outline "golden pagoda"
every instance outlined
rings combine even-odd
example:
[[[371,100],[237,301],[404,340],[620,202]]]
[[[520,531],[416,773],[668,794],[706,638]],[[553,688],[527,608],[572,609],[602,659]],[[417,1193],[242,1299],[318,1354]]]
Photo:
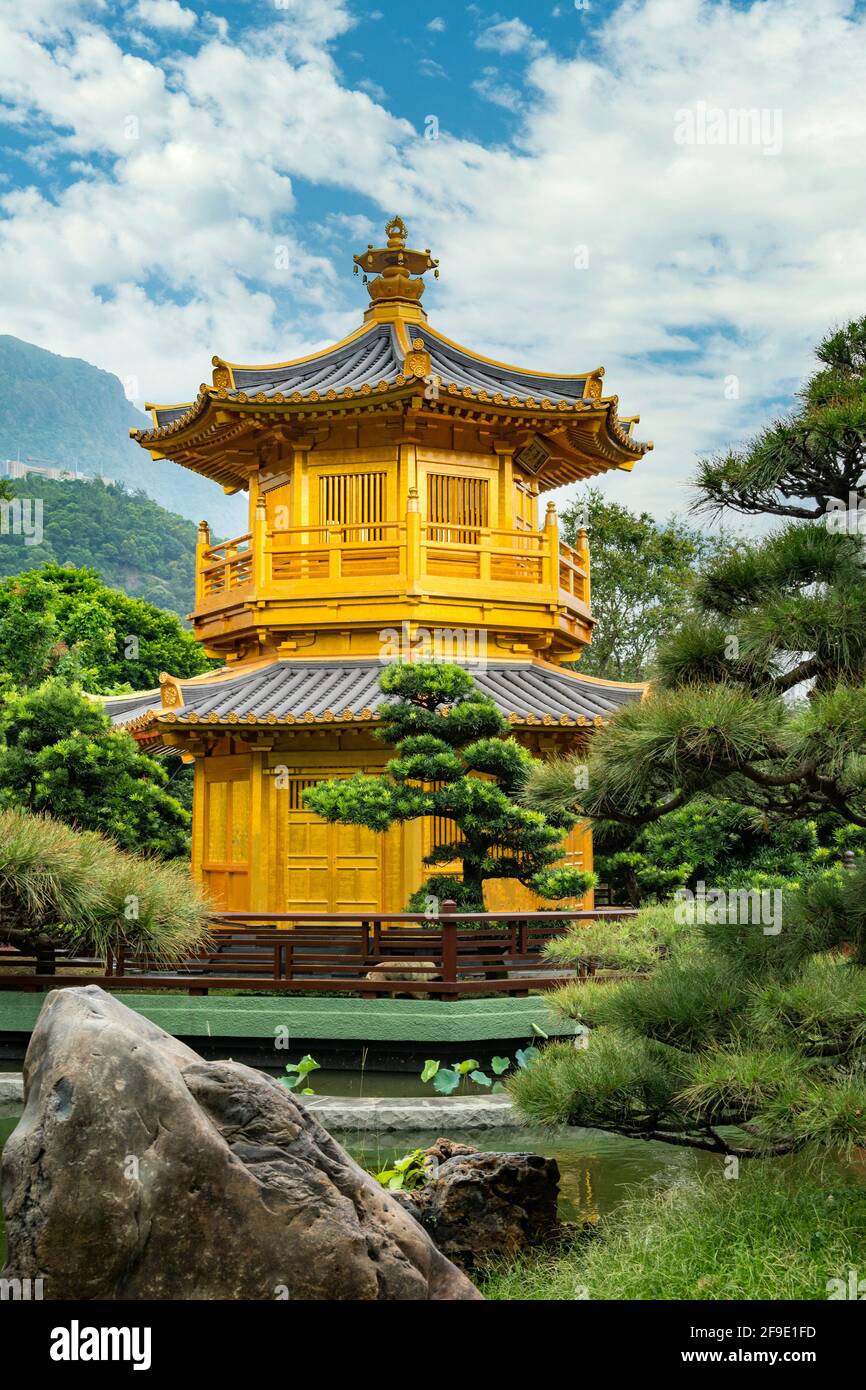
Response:
[[[615,397],[603,394],[601,367],[577,376],[523,370],[476,354],[430,327],[421,304],[425,271],[439,269],[430,252],[407,249],[405,224],[396,217],[386,227],[387,245],[355,256],[371,298],[360,327],[330,348],[293,361],[254,367],[213,357],[213,376],[190,404],[150,406],[153,428],[131,432],[154,459],[169,459],[249,498],[247,533],[215,544],[205,521],[199,526],[193,631],[222,668],[190,680],[163,674],[160,689],[107,700],[108,713],[147,747],[173,749],[194,766],[193,869],[215,901],[228,910],[288,912],[400,911],[425,878],[424,855],[452,834],[432,817],[377,834],[360,827],[327,824],[303,805],[302,792],[319,779],[381,770],[392,751],[375,738],[382,662],[431,656],[464,664],[507,717],[516,736],[539,755],[578,748],[621,702],[640,697],[642,687],[580,676],[569,666],[592,638],[589,550],[583,531],[574,550],[561,542],[552,501],[539,525],[539,497],[552,489],[617,468],[629,470],[651,445],[633,439],[637,417],[620,418]],[[589,828],[577,827],[567,842],[565,863],[591,868]]]

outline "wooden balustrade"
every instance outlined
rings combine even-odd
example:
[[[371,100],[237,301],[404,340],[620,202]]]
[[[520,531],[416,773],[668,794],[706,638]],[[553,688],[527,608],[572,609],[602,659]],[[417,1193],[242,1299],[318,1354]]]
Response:
[[[198,551],[197,593],[200,602],[227,597],[248,586],[260,596],[278,598],[284,585],[312,597],[336,592],[375,591],[381,581],[401,580],[408,588],[416,585],[433,592],[451,592],[476,598],[522,593],[529,603],[554,603],[568,607],[588,607],[589,577],[587,548],[573,549],[559,541],[555,519],[539,531],[427,522],[410,510],[405,520],[356,524],[302,525],[272,530],[266,526],[263,507],[256,517],[256,531],[216,545],[200,544]]]
[[[127,950],[114,953],[105,961],[70,956],[58,951],[49,963],[43,955],[8,952],[0,953],[0,990],[36,991],[88,982],[111,990],[181,990],[194,995],[222,989],[274,992],[344,991],[364,995],[430,995],[447,1000],[486,993],[520,995],[561,982],[563,971],[552,968],[541,952],[545,943],[575,922],[636,916],[635,909],[617,908],[558,912],[457,914],[453,903],[444,902],[438,919],[419,914],[382,914],[222,913],[213,920],[213,939],[206,949],[180,963],[164,963]],[[402,977],[385,979],[378,965]]]
[[[356,580],[360,578],[405,574],[405,524],[391,522],[321,526],[301,526],[272,530],[267,533],[265,550],[268,561],[264,582],[278,583],[317,580],[327,584],[335,580]]]
[[[559,586],[562,591],[585,605],[589,606],[589,572],[588,557],[585,549],[580,551],[574,549],[563,542],[559,542]]]
[[[253,556],[251,547],[252,535],[248,533],[216,545],[203,548],[199,556],[200,590],[202,598],[209,598],[241,588],[253,582]]]

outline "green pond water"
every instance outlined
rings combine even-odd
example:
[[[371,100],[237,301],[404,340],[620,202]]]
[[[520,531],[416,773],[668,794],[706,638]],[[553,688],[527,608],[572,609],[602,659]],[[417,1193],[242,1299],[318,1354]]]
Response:
[[[660,1144],[626,1139],[597,1130],[569,1129],[552,1132],[517,1129],[466,1132],[447,1126],[447,1138],[487,1151],[529,1151],[556,1158],[561,1173],[560,1210],[564,1219],[596,1221],[626,1200],[636,1185],[651,1182],[667,1185],[703,1171],[720,1162],[714,1156]],[[433,1094],[415,1075],[400,1073],[366,1073],[328,1072],[323,1070],[314,1074],[315,1090],[320,1095],[408,1096]],[[436,1130],[379,1134],[342,1132],[335,1135],[360,1163],[371,1169],[386,1168],[393,1159],[417,1147],[428,1147],[441,1135]],[[13,1118],[0,1119],[0,1149],[18,1122]],[[0,1265],[5,1254],[5,1235],[0,1212]]]

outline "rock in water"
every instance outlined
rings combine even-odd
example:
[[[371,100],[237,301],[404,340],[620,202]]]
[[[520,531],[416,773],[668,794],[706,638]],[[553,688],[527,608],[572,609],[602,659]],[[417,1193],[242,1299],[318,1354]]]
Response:
[[[405,1207],[415,1215],[443,1254],[464,1270],[471,1271],[497,1260],[513,1258],[524,1249],[552,1244],[562,1236],[557,1213],[559,1172],[556,1160],[532,1153],[478,1152],[467,1146],[441,1138],[425,1152],[434,1169],[428,1185],[400,1194]]]
[[[9,1252],[3,1278],[42,1278],[48,1299],[418,1300],[481,1299],[477,1289],[440,1252],[411,1215],[354,1162],[278,1081],[238,1063],[206,1063],[191,1049],[95,986],[50,992],[33,1033],[25,1064],[25,1110],[3,1153],[2,1189]]]

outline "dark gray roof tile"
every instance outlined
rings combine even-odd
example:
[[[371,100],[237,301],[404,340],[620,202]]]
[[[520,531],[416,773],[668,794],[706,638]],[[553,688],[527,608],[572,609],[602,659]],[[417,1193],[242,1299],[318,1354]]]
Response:
[[[338,663],[279,660],[265,668],[199,684],[180,682],[185,704],[171,715],[184,723],[192,712],[200,721],[216,715],[215,723],[224,721],[231,715],[264,719],[269,715],[299,719],[309,712],[319,719],[329,711],[338,719],[349,709],[356,718],[366,710],[376,711],[383,698],[378,682],[383,664],[374,660]],[[467,665],[480,689],[490,696],[505,715],[516,714],[520,719],[564,716],[571,720],[607,717],[624,703],[641,697],[641,689],[604,684],[530,662]],[[108,699],[104,705],[116,726],[128,725],[151,711],[161,712],[159,691]]]
[[[457,347],[447,343],[423,326],[412,325],[412,336],[421,338],[430,354],[432,374],[441,376],[444,382],[454,382],[460,386],[469,386],[473,391],[484,390],[493,395],[500,393],[507,397],[514,395],[521,399],[531,397],[539,402],[545,398],[557,403],[562,400],[572,402],[583,397],[587,376],[563,377],[543,376],[485,362]]]
[[[389,324],[378,324],[358,338],[308,361],[281,366],[233,367],[235,387],[227,392],[231,399],[240,393],[265,396],[318,393],[377,386],[383,380],[393,385],[403,369],[403,356],[394,327]],[[431,358],[431,371],[445,383],[521,399],[532,397],[537,401],[545,398],[554,403],[582,398],[587,378],[583,376],[567,377],[543,376],[485,362],[466,351],[441,339],[423,325],[412,324],[409,329],[411,338],[421,338]],[[183,413],[186,407],[158,412],[159,424],[167,424]]]

